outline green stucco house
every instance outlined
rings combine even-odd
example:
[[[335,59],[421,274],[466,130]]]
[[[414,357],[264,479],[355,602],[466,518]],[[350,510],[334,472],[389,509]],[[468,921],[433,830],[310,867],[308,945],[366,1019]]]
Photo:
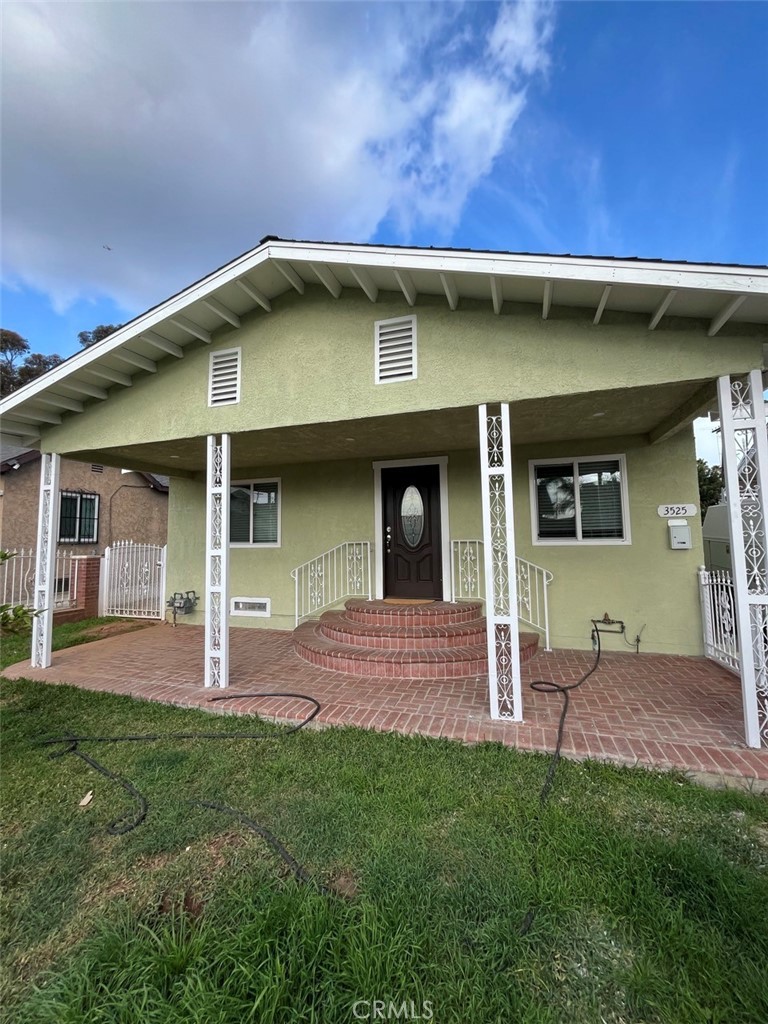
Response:
[[[723,427],[734,552],[735,620],[743,638],[741,666],[748,743],[768,742],[765,527],[768,474],[762,377],[768,330],[768,269],[658,261],[299,242],[267,237],[255,248],[182,291],[14,394],[2,404],[3,434],[43,451],[37,605],[46,609],[46,569],[55,529],[58,456],[170,476],[167,591],[198,592],[198,607],[181,621],[206,624],[206,685],[227,686],[229,628],[295,629],[308,658],[327,666],[377,660],[374,651],[444,634],[442,649],[472,647],[461,621],[474,623],[475,659],[455,652],[430,673],[487,670],[491,716],[521,719],[520,636],[532,633],[553,648],[590,648],[594,618],[617,623],[604,642],[613,649],[701,656],[705,650],[698,571],[703,559],[692,420],[718,407]],[[50,661],[50,616],[39,617],[32,661]],[[349,624],[365,619],[365,605],[377,612],[376,628],[363,635]],[[388,616],[411,615],[413,630],[387,631]],[[321,634],[316,619],[331,612],[331,627]]]

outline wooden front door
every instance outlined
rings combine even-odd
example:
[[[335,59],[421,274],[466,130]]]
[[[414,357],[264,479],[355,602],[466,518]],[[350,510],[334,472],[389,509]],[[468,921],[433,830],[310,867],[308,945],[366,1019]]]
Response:
[[[442,600],[443,594],[439,465],[416,465],[381,470],[383,520],[382,525],[382,546],[384,553],[384,597],[397,598]]]

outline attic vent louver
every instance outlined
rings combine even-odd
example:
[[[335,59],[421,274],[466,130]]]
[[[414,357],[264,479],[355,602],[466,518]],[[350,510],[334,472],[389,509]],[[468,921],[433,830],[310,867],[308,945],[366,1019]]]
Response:
[[[415,379],[417,375],[416,316],[408,316],[375,322],[375,380],[377,384]]]
[[[241,349],[236,349],[215,351],[210,353],[209,381],[209,406],[218,406],[238,403],[240,399]]]

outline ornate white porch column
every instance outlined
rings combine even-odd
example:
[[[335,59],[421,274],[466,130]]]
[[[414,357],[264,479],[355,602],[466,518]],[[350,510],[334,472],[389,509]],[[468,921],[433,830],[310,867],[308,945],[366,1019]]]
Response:
[[[33,620],[31,663],[33,667],[46,668],[51,664],[56,554],[58,540],[59,518],[59,485],[60,455],[42,452],[41,461],[37,549],[36,555],[34,608],[37,614]]]
[[[522,703],[517,602],[517,588],[511,462],[511,439],[508,403],[495,407],[479,406],[479,425],[487,622],[490,711],[492,718],[522,721]]]
[[[207,437],[205,609],[205,687],[227,687],[229,683],[229,545],[230,436],[224,433],[219,439],[214,434]]]
[[[768,436],[766,432],[766,412],[761,371],[755,369],[747,377],[733,378],[725,376],[718,378],[718,397],[721,426],[738,635],[746,743],[755,748],[768,743],[768,556],[766,546],[766,534],[768,530]]]

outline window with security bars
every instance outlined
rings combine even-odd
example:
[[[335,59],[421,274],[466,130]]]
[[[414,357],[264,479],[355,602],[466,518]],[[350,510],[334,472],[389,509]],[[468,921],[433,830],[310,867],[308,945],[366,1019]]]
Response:
[[[216,351],[210,353],[209,372],[209,398],[208,403],[211,407],[238,403],[240,399],[241,365],[241,348]]]
[[[230,488],[230,545],[235,546],[280,546],[280,480],[270,480],[268,481],[250,481],[233,483]]]
[[[417,372],[416,316],[409,316],[375,322],[375,384],[416,379]]]
[[[629,533],[625,461],[623,456],[607,456],[598,458],[531,461],[530,467],[533,540],[535,544],[602,543],[629,544]]]
[[[59,525],[59,542],[70,543],[95,543],[98,539],[99,496],[94,494],[61,491],[60,496]]]

